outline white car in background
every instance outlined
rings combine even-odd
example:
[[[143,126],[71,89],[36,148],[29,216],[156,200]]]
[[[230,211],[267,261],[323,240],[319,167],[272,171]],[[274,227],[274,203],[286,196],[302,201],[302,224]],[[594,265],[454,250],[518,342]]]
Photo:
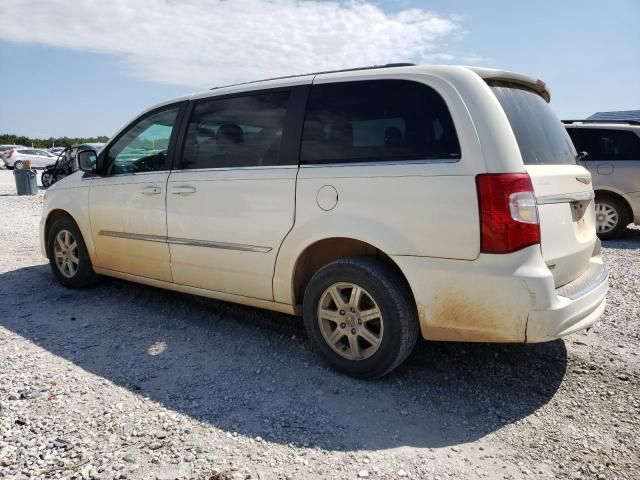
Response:
[[[3,169],[7,168],[6,162],[5,162],[3,158],[3,154],[9,150],[13,149],[22,148],[26,148],[25,146],[19,145],[10,144],[8,145],[0,145],[0,169]]]
[[[31,168],[44,168],[56,160],[56,156],[44,150],[29,148],[18,148],[16,149],[10,149],[3,153],[1,157],[8,168],[12,168],[23,169],[25,161],[29,161]]]

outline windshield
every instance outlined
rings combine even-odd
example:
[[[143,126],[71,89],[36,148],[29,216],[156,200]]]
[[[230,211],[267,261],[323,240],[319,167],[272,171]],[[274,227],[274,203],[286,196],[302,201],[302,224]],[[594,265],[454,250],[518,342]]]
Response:
[[[543,98],[534,92],[520,87],[496,82],[490,85],[508,118],[515,136],[525,165],[548,164],[576,164],[576,152],[571,140],[561,122]]]

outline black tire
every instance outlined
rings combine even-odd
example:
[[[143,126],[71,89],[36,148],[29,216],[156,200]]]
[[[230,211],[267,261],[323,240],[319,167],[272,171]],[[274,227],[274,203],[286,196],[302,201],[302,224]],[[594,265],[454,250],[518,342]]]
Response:
[[[614,239],[620,237],[625,231],[630,221],[629,214],[627,209],[623,202],[616,198],[609,196],[603,195],[595,197],[596,211],[599,204],[600,205],[604,205],[614,210],[617,216],[617,223],[610,230],[597,232],[599,237],[604,240]],[[596,222],[598,222],[598,213],[596,213]]]
[[[14,162],[12,168],[17,169],[22,169],[24,165],[22,161],[20,160],[18,160]]]
[[[418,337],[419,325],[415,304],[409,286],[403,277],[392,267],[373,257],[355,256],[337,260],[320,269],[311,279],[304,294],[303,309],[304,324],[308,335],[325,359],[334,369],[353,377],[365,379],[383,376],[401,364],[411,353]],[[335,351],[323,336],[318,318],[318,309],[325,292],[333,285],[343,282],[351,283],[360,287],[366,291],[377,305],[382,315],[380,322],[384,322],[384,329],[378,349],[370,357],[358,360],[346,358]]]
[[[43,186],[44,187],[48,187],[51,185],[50,180],[50,174],[46,173],[43,173],[41,177],[41,182]]]
[[[54,222],[50,229],[47,240],[47,251],[51,269],[57,281],[65,287],[73,289],[82,289],[96,284],[100,277],[95,273],[81,233],[74,220],[70,217],[64,217]],[[65,276],[61,271],[57,264],[55,255],[54,244],[59,233],[64,230],[70,232],[77,245],[77,257],[79,261],[77,265],[77,269],[72,276]]]

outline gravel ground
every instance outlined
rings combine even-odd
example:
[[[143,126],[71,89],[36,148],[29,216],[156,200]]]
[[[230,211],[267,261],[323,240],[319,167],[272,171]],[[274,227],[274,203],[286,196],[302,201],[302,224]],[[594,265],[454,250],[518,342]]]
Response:
[[[300,322],[286,316],[107,279],[93,289],[75,292],[57,286],[39,250],[37,229],[43,196],[15,197],[11,171],[0,173],[0,478],[256,479],[529,478],[640,479],[640,229],[629,229],[625,239],[604,244],[611,273],[610,303],[601,322],[587,333],[574,334],[563,341],[535,345],[442,344],[422,342],[404,366],[382,380],[363,382],[344,377],[326,368],[310,349]]]

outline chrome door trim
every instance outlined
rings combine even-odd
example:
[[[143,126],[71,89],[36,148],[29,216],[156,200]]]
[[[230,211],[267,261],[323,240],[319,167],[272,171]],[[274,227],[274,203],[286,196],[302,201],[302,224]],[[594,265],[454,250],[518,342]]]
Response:
[[[101,230],[97,235],[136,240],[142,240],[156,242],[167,243],[167,237],[163,236],[143,234],[113,231]]]
[[[336,161],[337,162],[317,163],[301,163],[300,167],[303,168],[352,167],[365,166],[374,166],[379,167],[394,165],[417,165],[440,164],[445,164],[458,163],[463,159],[460,157],[458,158],[440,158],[416,160],[392,160],[378,160],[346,162]]]
[[[207,172],[211,171],[215,172],[238,171],[257,171],[279,169],[298,169],[298,165],[282,165],[260,166],[248,166],[236,167],[232,166],[213,168],[180,169],[177,168],[171,171],[172,175],[184,174],[188,174],[194,172]]]
[[[99,235],[134,240],[140,240],[164,243],[180,245],[196,246],[201,247],[233,250],[263,253],[267,253],[271,251],[271,247],[240,244],[212,241],[190,239],[152,235],[133,233],[102,230],[98,233]]]
[[[110,175],[100,175],[96,174],[81,178],[82,180],[105,179],[119,178],[130,177],[138,177],[147,176],[155,174],[165,174],[169,175],[172,171],[167,169],[168,170],[149,171],[141,172],[121,173]],[[141,179],[141,183],[146,181],[142,180]],[[157,180],[163,182],[165,180]]]
[[[172,237],[168,237],[167,240],[170,244],[195,246],[212,248],[234,250],[254,252],[267,253],[273,249],[271,247],[257,246],[251,245],[230,243],[213,241],[209,241],[189,239]]]
[[[585,191],[581,192],[578,192],[566,194],[562,194],[543,196],[535,198],[538,205],[547,204],[569,203],[583,201],[589,201],[595,199],[595,193],[592,191]]]

